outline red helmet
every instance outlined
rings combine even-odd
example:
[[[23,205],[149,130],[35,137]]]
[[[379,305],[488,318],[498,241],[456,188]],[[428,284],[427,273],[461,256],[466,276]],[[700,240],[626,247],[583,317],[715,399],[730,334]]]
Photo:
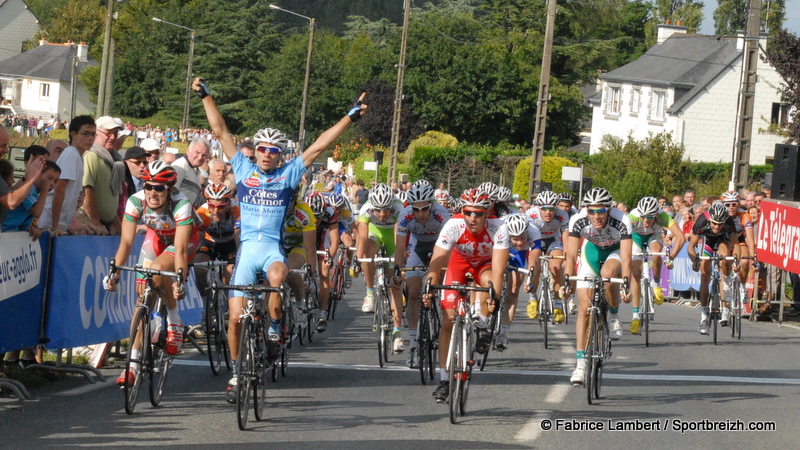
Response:
[[[461,196],[461,204],[462,208],[467,207],[473,207],[487,209],[491,206],[491,200],[486,192],[480,188],[474,188],[470,189],[466,189]]]
[[[144,172],[141,178],[144,181],[152,181],[174,185],[177,180],[177,172],[172,166],[160,160],[157,160],[150,163]]]
[[[232,192],[230,188],[224,184],[214,184],[212,183],[207,186],[204,191],[204,195],[206,199],[220,201],[225,200],[229,200],[232,196]]]

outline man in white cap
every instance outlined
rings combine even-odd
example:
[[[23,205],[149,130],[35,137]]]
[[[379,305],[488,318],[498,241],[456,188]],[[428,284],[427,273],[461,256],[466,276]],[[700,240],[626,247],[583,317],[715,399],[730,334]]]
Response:
[[[83,183],[85,196],[84,201],[84,210],[92,222],[105,228],[111,234],[119,234],[120,229],[119,200],[125,178],[125,164],[116,149],[118,134],[123,127],[113,118],[109,116],[102,116],[96,120],[96,135],[94,144],[84,156],[84,172]]]
[[[139,145],[142,149],[146,151],[148,155],[148,164],[159,159],[160,159],[161,149],[160,145],[155,139],[151,138],[144,138]]]

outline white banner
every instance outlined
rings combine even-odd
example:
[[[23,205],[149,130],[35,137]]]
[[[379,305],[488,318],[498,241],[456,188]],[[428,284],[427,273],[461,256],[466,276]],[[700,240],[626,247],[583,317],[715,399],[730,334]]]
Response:
[[[8,232],[0,234],[0,302],[12,296],[20,294],[38,285],[42,268],[42,253],[39,241],[33,241],[28,232]]]

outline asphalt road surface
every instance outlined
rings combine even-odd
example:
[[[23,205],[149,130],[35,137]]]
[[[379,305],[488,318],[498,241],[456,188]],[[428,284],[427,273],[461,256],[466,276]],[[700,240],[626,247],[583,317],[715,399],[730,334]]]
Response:
[[[60,446],[148,447],[173,446],[251,448],[462,448],[568,448],[594,446],[605,448],[794,448],[800,385],[798,373],[800,329],[790,326],[744,322],[742,340],[731,339],[728,328],[722,328],[719,346],[696,332],[699,310],[668,303],[658,307],[648,349],[642,337],[627,333],[615,344],[603,378],[602,398],[588,406],[584,389],[568,383],[574,364],[574,324],[551,327],[551,348],[544,350],[538,323],[527,319],[521,307],[510,336],[510,348],[502,353],[492,352],[485,372],[475,372],[470,391],[467,414],[455,425],[449,423],[448,406],[435,403],[431,395],[435,385],[422,386],[418,371],[405,367],[406,354],[392,356],[388,367],[379,369],[377,347],[370,316],[359,311],[364,292],[363,279],[357,279],[326,332],[302,347],[294,343],[288,375],[269,386],[266,419],[257,423],[251,412],[247,430],[238,430],[234,407],[224,401],[228,372],[213,376],[205,356],[187,344],[174,364],[161,407],[151,408],[144,388],[133,416],[124,412],[122,391],[113,383],[123,366],[118,361],[102,371],[109,380],[90,385],[80,376],[66,377],[31,390],[34,400],[19,401],[5,393],[0,398],[0,429],[3,449]],[[621,318],[630,320],[630,307],[621,307]],[[769,431],[750,431],[751,427]]]

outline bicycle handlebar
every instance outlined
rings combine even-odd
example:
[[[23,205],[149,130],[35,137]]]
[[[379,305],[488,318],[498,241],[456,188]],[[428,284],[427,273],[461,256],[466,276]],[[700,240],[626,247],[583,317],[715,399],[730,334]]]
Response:
[[[561,259],[563,260],[567,258],[563,255],[540,255],[539,258],[541,260]]]
[[[244,285],[219,285],[215,283],[212,285],[212,289],[223,290],[235,290],[254,293],[261,292],[270,292],[281,293],[281,287],[261,286],[252,284]]]
[[[202,262],[192,262],[188,264],[191,267],[213,267],[226,266],[230,264],[235,264],[235,259],[231,259],[229,260],[214,260]]]
[[[356,258],[357,261],[363,263],[368,263],[372,262],[379,263],[389,263],[393,262],[393,258],[387,257],[374,257],[372,258]]]
[[[109,274],[113,274],[119,271],[131,271],[140,273],[149,277],[156,276],[167,276],[176,278],[179,284],[184,284],[183,268],[181,268],[176,272],[167,271],[143,267],[138,265],[134,266],[128,266],[116,265],[114,259],[111,259],[109,266]]]
[[[624,278],[606,278],[598,276],[586,276],[582,277],[578,276],[570,276],[565,278],[569,281],[584,281],[595,282],[596,279],[600,279],[603,282],[608,282],[616,284],[624,284],[628,281]]]

